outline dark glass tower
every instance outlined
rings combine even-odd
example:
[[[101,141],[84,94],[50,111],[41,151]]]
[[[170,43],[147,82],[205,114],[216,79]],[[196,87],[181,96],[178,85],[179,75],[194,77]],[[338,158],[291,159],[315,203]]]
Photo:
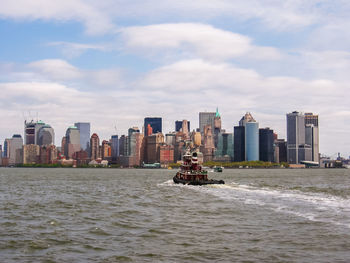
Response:
[[[259,129],[259,160],[267,162],[273,162],[274,160],[274,139],[273,130],[269,129],[270,128],[267,128],[263,129]]]
[[[234,129],[234,161],[237,162],[245,161],[245,127],[243,126],[235,126]]]
[[[148,125],[149,123],[152,128],[153,134],[160,132],[161,134],[162,130],[162,118],[158,117],[146,117],[144,120],[144,131],[146,136],[148,133]]]

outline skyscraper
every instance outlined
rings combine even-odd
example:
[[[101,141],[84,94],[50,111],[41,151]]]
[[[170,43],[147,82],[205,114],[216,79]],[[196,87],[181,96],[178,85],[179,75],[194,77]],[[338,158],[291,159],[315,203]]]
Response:
[[[133,134],[139,134],[140,132],[139,128],[137,127],[133,127],[128,129],[128,148],[127,155],[130,156],[135,154],[136,136],[133,136]]]
[[[254,161],[259,160],[259,126],[258,122],[254,121],[250,121],[245,123],[245,147],[246,161]]]
[[[245,127],[243,126],[235,126],[234,129],[234,161],[236,162],[240,162],[245,161]]]
[[[312,158],[311,160],[315,162],[319,162],[319,124],[318,115],[314,115],[313,113],[305,113],[305,117],[306,135],[306,141],[305,143],[311,146],[312,152]]]
[[[111,140],[112,153],[112,157],[113,159],[119,156],[119,142],[118,135],[112,135]]]
[[[190,121],[185,120],[182,121],[176,121],[175,124],[175,130],[176,132],[180,131],[183,127],[183,125],[184,121],[188,122],[187,123],[187,131],[189,132],[191,130],[190,127]]]
[[[311,161],[312,157],[311,155],[312,153],[310,145],[306,144],[305,137],[306,134],[305,129],[305,116],[297,111],[292,112],[286,115],[287,119],[287,159],[288,163],[293,164],[300,164],[301,161]]]
[[[144,120],[144,132],[146,136],[149,134],[148,131],[148,125],[149,123],[152,128],[152,133],[155,134],[159,132],[161,133],[162,131],[162,118],[158,117],[146,117]]]
[[[49,145],[54,144],[55,135],[54,130],[50,125],[44,124],[46,125],[41,126],[38,132],[38,136],[37,144],[40,146],[45,145]]]
[[[272,130],[268,128],[263,128],[259,129],[259,160],[267,162],[273,162],[274,160],[274,137],[273,130]]]
[[[206,125],[210,125],[211,127],[211,131],[213,132],[215,128],[214,122],[215,116],[216,118],[216,113],[214,112],[200,112],[199,115],[199,128],[202,135],[204,132],[204,128]]]
[[[216,113],[214,119],[214,144],[217,149],[218,143],[219,134],[221,133],[221,116],[218,111],[218,107],[216,110]]]
[[[101,157],[100,154],[99,136],[95,133],[93,133],[90,140],[90,148],[91,154],[90,152],[91,160],[95,160]]]
[[[10,140],[9,147],[9,165],[13,165],[20,164],[23,162],[23,153],[22,149],[23,145],[23,140],[20,134],[14,134]]]
[[[31,144],[38,144],[39,136],[39,131],[44,125],[45,127],[45,123],[40,120],[41,121],[34,122],[33,120],[30,122],[25,121],[24,124],[24,134],[25,134],[24,138],[24,142],[26,145]]]
[[[66,134],[66,139],[65,156],[68,158],[72,158],[73,154],[81,150],[80,143],[80,133],[77,127],[75,126],[71,126],[67,129]]]
[[[77,122],[79,123],[75,123],[75,125],[78,129],[80,133],[80,141],[81,149],[85,150],[83,151],[91,152],[89,151],[90,143],[90,123],[88,122]]]
[[[218,157],[229,156],[229,161],[232,161],[234,156],[233,133],[220,133],[218,136],[218,142],[217,151],[215,152],[215,156]]]

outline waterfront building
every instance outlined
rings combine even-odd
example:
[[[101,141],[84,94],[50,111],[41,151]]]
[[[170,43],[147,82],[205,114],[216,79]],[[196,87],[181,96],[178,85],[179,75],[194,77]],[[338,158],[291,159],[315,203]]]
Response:
[[[275,142],[275,148],[278,148],[278,153],[276,153],[276,157],[275,161],[276,163],[287,162],[287,142],[283,139],[277,139]],[[278,155],[278,159],[277,157]]]
[[[57,162],[58,154],[58,150],[55,145],[44,145],[40,147],[40,163],[43,164],[52,164]]]
[[[9,159],[8,161],[9,165],[15,165],[23,163],[23,151],[22,149],[23,145],[23,141],[22,136],[18,134],[14,134],[10,140],[9,141]]]
[[[81,150],[80,141],[80,133],[77,127],[75,126],[71,126],[67,129],[66,134],[66,140],[65,155],[67,159],[73,158],[72,157],[75,152],[76,152]]]
[[[23,164],[35,164],[40,162],[40,146],[38,145],[32,144],[28,144],[23,146]]]
[[[112,154],[112,159],[115,160],[119,155],[119,142],[118,135],[113,135],[112,134],[110,142],[111,140]]]
[[[300,164],[301,161],[312,161],[312,152],[311,145],[307,144],[305,138],[306,133],[305,128],[305,115],[302,114],[296,111],[286,114],[287,120],[287,159],[288,163],[293,164]]]
[[[37,138],[37,144],[40,146],[45,145],[49,145],[54,144],[55,136],[54,130],[50,125],[46,124],[42,126],[39,128]]]
[[[211,127],[211,131],[213,132],[215,128],[215,122],[216,112],[199,112],[199,129],[201,134],[205,133],[204,132],[204,127],[208,125],[212,126]]]
[[[152,134],[161,133],[162,131],[162,118],[160,117],[148,117],[144,118],[144,132],[146,136],[148,136]],[[149,125],[152,129],[152,133],[150,133],[149,129]]]
[[[218,144],[217,149],[215,152],[215,160],[219,160],[233,161],[234,155],[234,151],[233,134],[231,133],[219,133],[218,136]],[[225,159],[221,158],[224,157],[225,157]]]
[[[110,160],[112,156],[112,152],[110,142],[106,140],[104,140],[102,141],[101,150],[101,155],[103,156],[101,156],[103,160]]]
[[[24,144],[34,144],[38,145],[39,143],[39,132],[42,127],[46,125],[45,124],[42,120],[35,122],[32,120],[29,122],[25,121],[24,124]]]
[[[275,158],[274,139],[274,135],[273,131],[269,128],[262,128],[260,129],[259,130],[259,159],[260,161],[269,162],[274,162]]]
[[[259,160],[259,126],[258,122],[254,121],[250,121],[245,123],[245,160],[248,161],[255,161]]]
[[[128,136],[122,135],[119,139],[119,155],[122,156],[126,156],[128,155],[127,151],[128,147]]]
[[[90,160],[89,157],[89,155],[87,151],[82,149],[81,150],[74,153],[73,155],[73,159],[76,160],[76,165],[80,166],[83,165],[88,165]]]
[[[91,160],[95,160],[101,158],[100,151],[99,136],[95,133],[93,133],[90,139],[90,154]]]
[[[61,147],[60,152],[61,157],[65,155],[66,149],[66,137],[64,137],[66,136],[62,137],[61,143]]]
[[[78,122],[74,124],[78,129],[80,133],[80,145],[81,149],[86,150],[84,151],[91,152],[89,151],[90,145],[90,123],[88,122]]]
[[[318,115],[314,115],[313,113],[306,113],[304,114],[305,118],[305,122],[306,134],[305,143],[311,146],[312,154],[311,160],[315,162],[319,162],[319,124]]]
[[[161,133],[156,133],[158,134],[153,134],[149,136],[147,136],[146,145],[146,155],[143,157],[145,158],[144,162],[149,164],[159,162],[160,156],[159,149],[160,145],[163,145],[164,143],[164,135]]]
[[[140,131],[138,127],[133,127],[128,129],[128,139],[127,156],[134,156],[136,151],[135,149],[136,147],[136,138],[137,136],[133,134],[139,134],[140,132]]]
[[[160,145],[159,150],[159,154],[160,156],[159,161],[161,165],[167,167],[169,163],[173,163],[174,161],[174,146],[172,145],[167,145],[163,144],[165,145]]]
[[[236,162],[240,162],[245,161],[245,127],[243,126],[235,126],[234,129],[234,161]]]
[[[7,158],[11,157],[9,155],[10,151],[10,147],[11,139],[7,138],[6,138],[4,142],[4,148],[3,157]]]

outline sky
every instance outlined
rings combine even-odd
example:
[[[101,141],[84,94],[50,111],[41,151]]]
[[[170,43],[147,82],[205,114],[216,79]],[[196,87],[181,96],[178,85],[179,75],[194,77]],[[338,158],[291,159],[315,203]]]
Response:
[[[55,129],[57,146],[67,128],[76,122],[90,122],[92,132],[96,132],[102,139],[108,139],[113,134],[126,134],[129,127],[142,127],[144,116],[159,116],[163,118],[163,133],[174,130],[175,120],[191,120],[191,128],[198,127],[198,113],[204,111],[214,112],[217,106],[221,115],[223,128],[229,133],[246,112],[251,112],[261,127],[269,127],[275,130],[281,138],[286,138],[286,114],[293,111],[312,112],[319,115],[320,137],[320,153],[333,157],[339,152],[346,157],[350,156],[350,100],[349,95],[350,73],[350,2],[346,0],[198,0],[187,1],[153,0],[16,0],[0,0],[0,142],[16,133],[23,134],[23,120],[39,119],[51,125]]]

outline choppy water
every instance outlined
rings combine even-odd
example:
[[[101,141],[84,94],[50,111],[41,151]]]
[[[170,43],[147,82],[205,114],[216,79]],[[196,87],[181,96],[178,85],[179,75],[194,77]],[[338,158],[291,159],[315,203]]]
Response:
[[[212,172],[209,176],[225,180],[226,185],[201,187],[174,185],[171,179],[175,171],[160,170],[80,169],[28,169],[0,168],[0,262],[274,262],[350,262],[350,170],[341,169],[277,170],[225,170],[223,174]]]

